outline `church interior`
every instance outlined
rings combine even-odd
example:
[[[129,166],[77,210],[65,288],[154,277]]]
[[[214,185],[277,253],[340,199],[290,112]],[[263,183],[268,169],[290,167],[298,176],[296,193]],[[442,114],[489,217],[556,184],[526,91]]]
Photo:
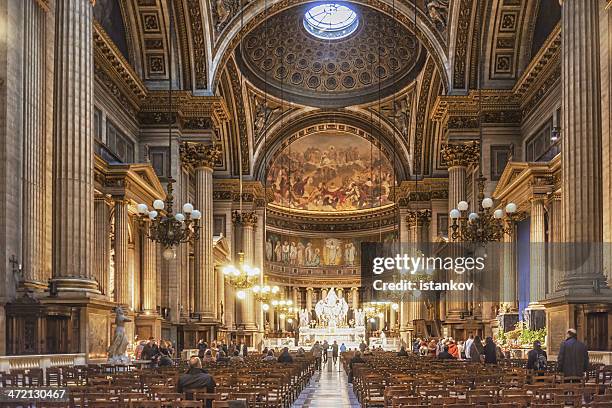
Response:
[[[148,341],[168,346],[175,373],[208,348],[216,354],[227,345],[240,351],[239,368],[211,368],[219,387],[237,372],[275,379],[274,369],[262,367],[261,354],[286,348],[295,360],[284,367],[288,383],[245,406],[266,407],[376,406],[379,402],[364,369],[355,370],[346,352],[379,350],[364,363],[372,372],[413,368],[395,360],[397,351],[422,341],[454,342],[491,337],[504,354],[503,381],[524,362],[536,338],[554,361],[570,328],[584,345],[601,395],[612,391],[612,0],[351,0],[334,2],[293,0],[0,0],[0,305],[0,387],[92,385],[87,375],[106,378],[109,387],[145,370],[161,371],[140,354]],[[380,280],[371,262],[397,253],[426,260],[485,256],[486,269],[461,271],[438,264],[413,270],[409,278],[436,283],[433,288],[406,289],[401,266]],[[324,344],[324,362],[330,368],[333,341],[344,346],[338,363],[324,372],[314,350]],[[445,371],[440,362],[428,363],[409,355],[412,367]],[[198,404],[145,406],[225,407],[223,400]],[[470,373],[471,369],[455,366],[450,372]]]

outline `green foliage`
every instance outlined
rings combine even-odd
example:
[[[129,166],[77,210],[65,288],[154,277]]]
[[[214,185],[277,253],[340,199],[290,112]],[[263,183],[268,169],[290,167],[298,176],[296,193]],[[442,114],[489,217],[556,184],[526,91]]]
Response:
[[[514,344],[516,346],[531,347],[536,340],[544,343],[547,332],[546,327],[539,330],[529,330],[521,320],[515,325],[515,329],[507,332],[499,331],[496,336],[496,341],[503,346],[510,346]]]

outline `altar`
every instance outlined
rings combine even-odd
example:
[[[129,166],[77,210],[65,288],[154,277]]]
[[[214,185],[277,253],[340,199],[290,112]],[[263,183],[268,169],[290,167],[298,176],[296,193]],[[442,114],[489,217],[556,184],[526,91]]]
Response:
[[[318,301],[315,307],[315,311],[317,318],[316,322],[310,320],[310,312],[304,309],[300,313],[300,321],[298,345],[307,347],[312,345],[317,341],[321,343],[326,340],[330,345],[335,341],[339,344],[344,343],[347,348],[356,348],[365,338],[366,334],[365,329],[365,314],[360,310],[354,311],[355,317],[349,324],[347,321],[348,305],[343,297],[338,297],[335,289],[331,288],[328,292],[325,298]]]
[[[365,341],[365,327],[339,327],[335,328],[331,327],[317,327],[313,328],[307,327],[300,327],[299,332],[299,346],[312,346],[317,340],[321,343],[326,340],[330,345],[335,341],[339,344],[344,343],[347,348],[356,348],[363,341]]]

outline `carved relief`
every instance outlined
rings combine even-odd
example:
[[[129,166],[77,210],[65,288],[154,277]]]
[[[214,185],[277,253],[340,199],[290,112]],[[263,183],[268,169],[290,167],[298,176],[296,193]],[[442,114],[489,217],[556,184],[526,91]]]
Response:
[[[263,132],[274,119],[282,114],[281,107],[272,107],[266,100],[256,96],[253,99],[254,108],[253,129],[254,135],[257,140],[263,133]]]
[[[466,73],[468,46],[469,34],[469,29],[471,24],[472,8],[474,4],[472,0],[461,0],[459,7],[460,7],[457,23],[457,29],[455,49],[455,54],[453,78],[453,88],[465,88],[466,84]]]
[[[428,14],[430,18],[434,23],[440,31],[446,30],[448,22],[448,14],[449,0],[429,0],[426,4]]]

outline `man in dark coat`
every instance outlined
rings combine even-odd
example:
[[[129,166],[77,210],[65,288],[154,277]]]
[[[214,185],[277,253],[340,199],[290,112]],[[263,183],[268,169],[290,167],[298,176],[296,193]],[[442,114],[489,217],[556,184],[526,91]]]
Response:
[[[443,351],[439,353],[437,357],[438,359],[449,360],[455,359],[455,357],[451,354],[449,352],[449,347],[445,345]]]
[[[527,354],[528,360],[526,368],[530,370],[542,371],[546,370],[547,364],[547,353],[542,349],[540,341],[535,341],[532,350]]]
[[[568,337],[561,345],[558,355],[558,370],[563,373],[565,377],[582,377],[588,368],[589,362],[588,351],[586,345],[577,339],[577,333],[575,329],[569,329],[567,333]]]
[[[348,382],[351,383],[353,382],[353,368],[354,364],[361,363],[365,363],[365,361],[361,356],[361,352],[357,351],[356,351],[353,358],[349,361],[349,367]]]
[[[280,363],[293,363],[293,359],[291,355],[289,353],[289,349],[286,347],[284,347],[282,351],[277,360]]]
[[[194,356],[189,359],[189,368],[185,373],[180,375],[176,387],[176,392],[181,393],[188,389],[206,389],[206,392],[210,393],[214,393],[216,384],[212,376],[205,371],[202,367],[201,361],[198,357]],[[207,401],[207,408],[212,407],[212,401]],[[192,395],[187,395],[188,399],[192,398]]]

